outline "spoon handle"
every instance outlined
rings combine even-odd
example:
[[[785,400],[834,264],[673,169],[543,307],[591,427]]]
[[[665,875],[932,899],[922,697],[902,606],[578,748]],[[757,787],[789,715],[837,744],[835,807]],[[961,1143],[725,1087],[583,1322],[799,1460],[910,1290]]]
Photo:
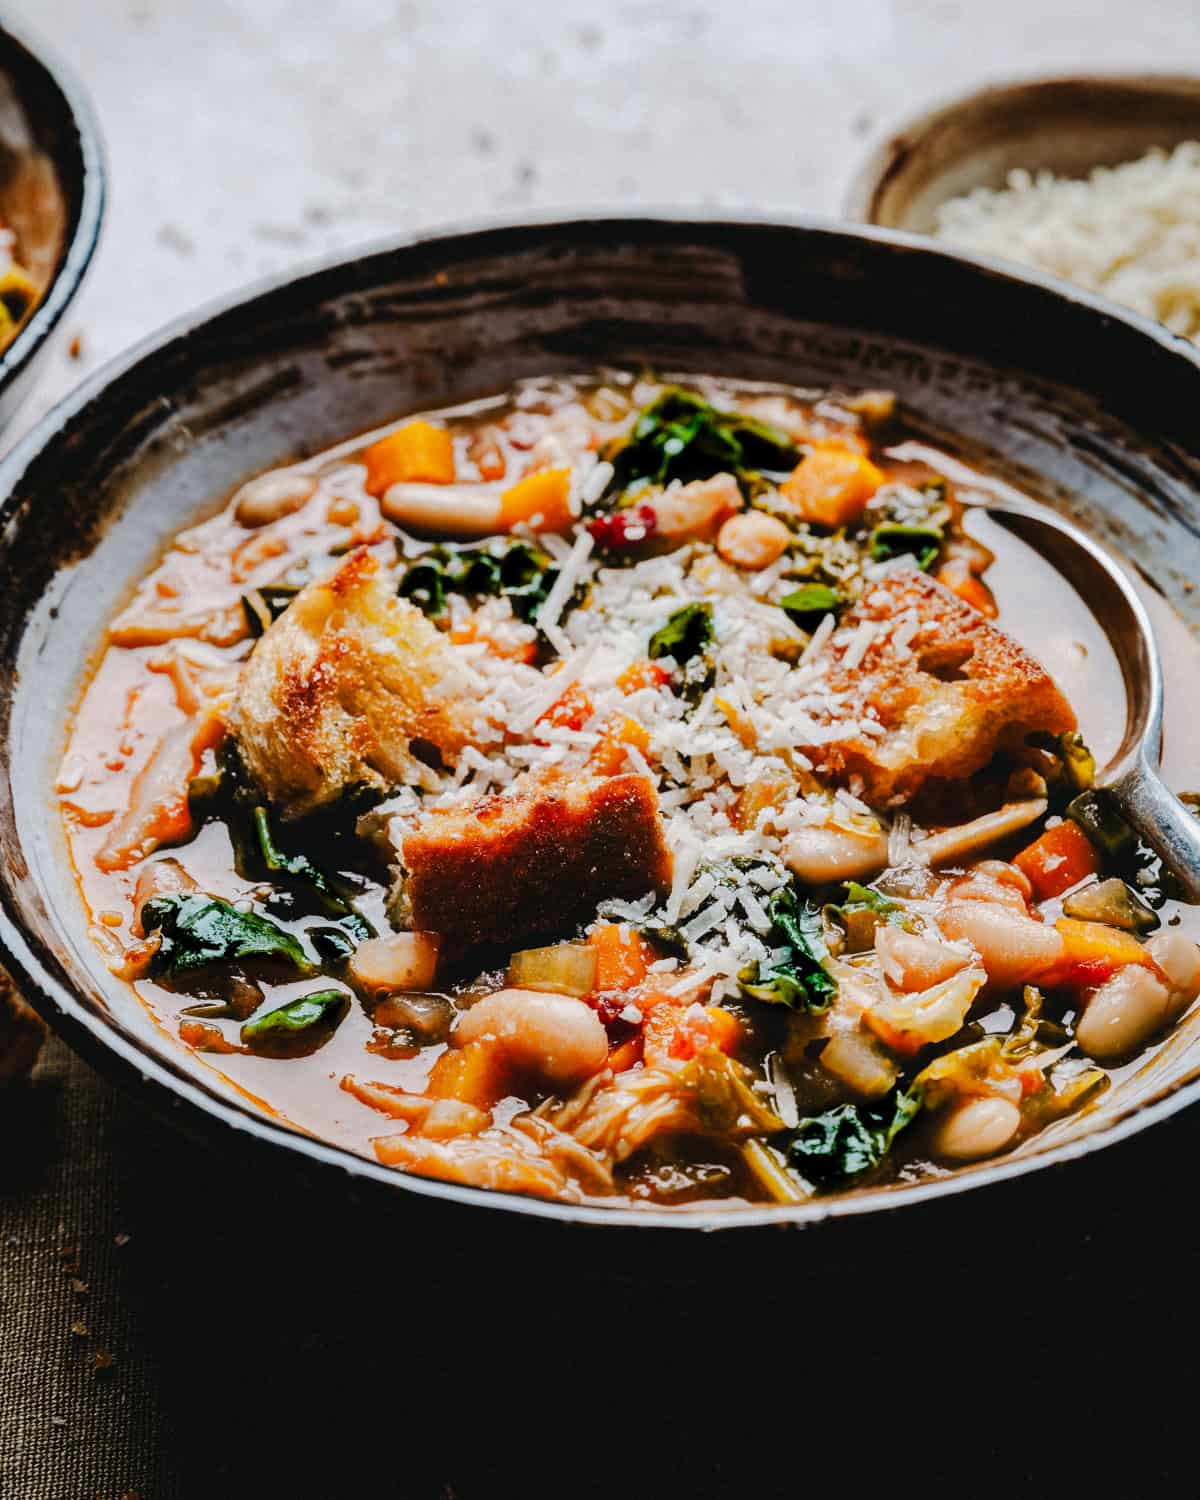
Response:
[[[1146,843],[1156,851],[1183,887],[1190,901],[1200,901],[1200,822],[1165,785],[1154,768],[1142,760],[1110,786],[1110,790],[1126,820]]]

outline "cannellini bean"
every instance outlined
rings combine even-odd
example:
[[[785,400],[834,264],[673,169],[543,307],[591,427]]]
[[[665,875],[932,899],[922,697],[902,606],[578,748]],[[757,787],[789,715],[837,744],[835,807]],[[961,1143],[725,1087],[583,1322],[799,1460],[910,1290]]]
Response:
[[[811,884],[822,884],[871,876],[886,866],[888,859],[888,837],[882,828],[861,833],[839,828],[815,826],[800,828],[788,837],[783,848],[784,861],[802,881]]]
[[[934,1136],[933,1148],[936,1155],[954,1160],[965,1161],[978,1160],[1001,1151],[1011,1143],[1021,1124],[1021,1114],[1016,1104],[998,1097],[980,1097],[951,1109],[939,1123]]]
[[[1098,1062],[1111,1062],[1136,1051],[1168,1023],[1174,1011],[1171,993],[1166,983],[1143,964],[1130,964],[1121,968],[1094,992],[1075,1028],[1075,1040],[1082,1050]]]
[[[729,474],[720,474],[711,478],[668,489],[650,497],[644,502],[654,511],[656,522],[654,536],[655,542],[675,544],[690,538],[710,539],[715,534],[723,521],[742,507],[742,497],[735,478]]]
[[[1055,929],[1010,906],[974,899],[950,901],[939,918],[939,928],[952,941],[968,941],[979,955],[993,987],[1005,990],[1033,981],[1063,955],[1063,939]]]
[[[1002,860],[984,860],[972,867],[969,872],[950,887],[949,895],[951,899],[979,899],[1005,902],[1024,909],[1032,898],[1033,892],[1029,879],[1020,868]]]
[[[1174,1006],[1180,1011],[1191,1003],[1200,992],[1200,947],[1181,932],[1173,930],[1164,930],[1149,938],[1145,944],[1146,949],[1166,977],[1170,987]]]
[[[536,1071],[555,1085],[575,1083],[599,1071],[607,1061],[608,1050],[607,1035],[595,1011],[578,998],[543,992],[510,988],[486,996],[465,1013],[456,1028],[455,1039],[461,1046],[488,1036],[503,1043],[514,1066]]]
[[[764,569],[777,561],[789,545],[791,534],[786,525],[775,517],[753,510],[730,517],[721,527],[716,543],[718,554],[728,562],[738,567],[753,571]]]
[[[142,911],[147,902],[157,897],[196,889],[196,882],[175,859],[166,858],[156,860],[144,866],[139,873],[134,892],[134,916],[131,929],[136,936],[143,936]]]
[[[399,525],[420,531],[467,538],[487,536],[503,530],[502,513],[503,483],[453,484],[429,484],[399,481],[384,492],[380,503],[383,514]]]
[[[429,988],[435,976],[440,939],[436,933],[418,932],[395,933],[381,938],[367,939],[358,946],[349,962],[349,971],[353,980],[364,988],[373,991],[421,991]]]
[[[318,483],[312,475],[286,470],[264,474],[247,482],[238,492],[234,505],[234,514],[240,524],[249,528],[257,528],[277,521],[301,508],[315,492]]]
[[[963,950],[924,936],[910,933],[889,924],[880,924],[875,933],[875,949],[881,961],[884,977],[895,987],[908,992],[921,991],[940,983],[957,973],[969,962],[970,954]]]

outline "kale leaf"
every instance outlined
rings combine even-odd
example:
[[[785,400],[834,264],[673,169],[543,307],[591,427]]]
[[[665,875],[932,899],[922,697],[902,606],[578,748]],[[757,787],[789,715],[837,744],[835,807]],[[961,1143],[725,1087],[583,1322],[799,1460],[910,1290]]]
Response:
[[[877,1107],[847,1103],[800,1121],[787,1143],[786,1152],[790,1164],[807,1180],[819,1188],[838,1187],[850,1182],[879,1165],[887,1155],[896,1137],[916,1116],[922,1107],[923,1097],[919,1089],[896,1090]]]
[[[289,1049],[298,1041],[307,1050],[315,1050],[310,1043],[326,1041],[343,1017],[348,1007],[349,997],[345,991],[331,988],[314,992],[295,998],[244,1024],[240,1032],[242,1043],[262,1051]]]
[[[142,921],[145,932],[160,931],[161,941],[153,965],[155,971],[173,977],[217,963],[248,959],[261,959],[284,963],[302,972],[311,973],[313,966],[297,939],[270,920],[251,912],[243,912],[222,899],[195,892],[169,894],[153,898],[143,906]]]
[[[786,433],[750,417],[718,410],[698,396],[679,388],[668,388],[641,412],[628,439],[609,454],[615,471],[606,493],[619,493],[638,481],[661,485],[677,480],[684,483],[729,472],[742,480],[761,470],[780,472],[792,469],[801,455]]]
[[[693,602],[674,612],[660,629],[653,634],[649,642],[647,654],[652,661],[669,656],[682,666],[704,651],[713,640],[712,607],[708,602]]]
[[[254,807],[253,819],[255,835],[262,862],[270,874],[291,876],[303,888],[321,912],[338,920],[361,941],[375,935],[372,927],[335,888],[329,876],[303,853],[287,854],[278,847],[272,828],[269,810],[264,805]]]
[[[801,585],[779,601],[780,606],[794,622],[802,627],[810,626],[816,623],[827,614],[836,610],[845,602],[843,596],[830,586],[817,582],[809,582]]]
[[[532,623],[560,573],[548,552],[521,540],[500,540],[469,548],[436,547],[410,563],[399,580],[398,591],[434,619],[443,615],[450,592],[467,597],[507,597],[517,618]]]
[[[740,990],[745,997],[816,1014],[826,1012],[836,995],[836,982],[824,966],[828,954],[822,933],[820,910],[810,902],[798,898],[791,884],[775,893],[767,908],[773,927],[767,940],[772,946],[789,949],[788,956],[771,964],[757,963],[739,974]]]
[[[911,553],[914,566],[921,571],[927,571],[939,555],[943,539],[943,528],[939,525],[904,524],[895,522],[884,522],[876,526],[870,537],[870,549],[873,560],[884,561]]]

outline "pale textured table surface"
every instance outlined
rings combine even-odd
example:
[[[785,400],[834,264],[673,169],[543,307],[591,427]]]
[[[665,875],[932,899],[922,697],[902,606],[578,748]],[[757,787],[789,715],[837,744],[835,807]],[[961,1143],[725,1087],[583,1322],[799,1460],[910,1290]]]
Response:
[[[898,1469],[978,1494],[1045,1492],[1046,1462],[1020,1458],[1045,1413],[1025,1408],[1026,1373],[1012,1377],[998,1428],[960,1469],[922,1440],[948,1428],[953,1387],[982,1402],[981,1344],[992,1365],[1066,1319],[1062,1345],[1035,1360],[1048,1381],[1086,1393],[1095,1343],[1085,1321],[1105,1306],[1071,1310],[1071,1277],[1095,1250],[1086,1227],[1046,1271],[1058,1291],[1052,1308],[1027,1299],[1023,1232],[980,1273],[1006,1309],[1018,1291],[1030,1323],[951,1326],[940,1311],[918,1356],[831,1370],[832,1344],[768,1379],[760,1349],[726,1347],[734,1326],[726,1287],[697,1294],[694,1307],[651,1297],[597,1309],[585,1288],[565,1291],[554,1315],[499,1295],[491,1266],[441,1304],[422,1283],[418,1246],[343,1248],[335,1224],[306,1224],[302,1204],[255,1213],[271,1196],[144,1117],[53,1044],[32,1087],[0,1112],[0,1496],[24,1500],[247,1494],[525,1497],[542,1491],[551,1427],[589,1457],[559,1494],[796,1494],[804,1485],[826,1421],[840,1409],[875,1413],[867,1427],[834,1444],[844,1465],[889,1464],[887,1443],[862,1442],[909,1377],[929,1393],[907,1427],[891,1407]],[[1132,7],[1073,0],[745,0],[720,6],[700,0],[447,3],[358,0],[21,0],[5,8],[56,46],[92,94],[106,138],[110,176],[108,224],[90,281],[66,322],[83,339],[81,361],[59,352],[13,432],[25,427],[80,376],[168,319],[255,277],[373,239],[482,216],[510,218],[590,207],[704,206],[777,213],[836,212],[855,166],[897,120],[939,98],[996,78],[1092,68],[1200,70],[1199,0],[1144,0]],[[616,1491],[594,1470],[596,1417],[632,1411],[644,1436],[657,1403],[694,1388],[709,1391],[674,1478],[653,1486],[635,1467]],[[908,1268],[894,1264],[830,1289],[912,1348]],[[1091,1480],[1097,1454],[1135,1433],[1124,1409],[1108,1425],[1100,1407],[1084,1407]],[[1119,1306],[1124,1322],[1148,1326],[1156,1285],[1134,1263]],[[624,1373],[587,1382],[598,1329],[621,1342]],[[1128,1493],[1184,1492],[1165,1470],[1143,1466]],[[514,1383],[483,1379],[512,1350],[521,1351]],[[488,1311],[507,1306],[509,1323],[479,1321],[471,1285]],[[103,1345],[118,1363],[98,1379],[91,1363]],[[622,1416],[613,1453],[638,1451]],[[394,1305],[396,1327],[379,1327],[378,1295]],[[306,1301],[305,1266],[320,1267],[317,1299]],[[1149,1345],[1132,1361],[1141,1383],[1154,1361]],[[439,1437],[438,1414],[467,1413]],[[1174,1424],[1163,1406],[1150,1444]],[[758,1481],[746,1484],[746,1455],[759,1459]],[[731,1430],[731,1391],[746,1419]],[[1096,1388],[1123,1393],[1111,1371]]]
[[[836,213],[857,163],[894,122],[937,98],[995,79],[1071,69],[1200,69],[1200,11],[1195,0],[1147,0],[1119,6],[1088,0],[741,0],[629,0],[607,7],[579,0],[441,0],[18,0],[5,8],[53,43],[90,90],[100,117],[109,155],[111,194],[104,244],[71,323],[83,333],[84,365],[60,359],[25,412],[25,423],[89,369],[173,316],[258,276],[373,239],[482,216],[510,217],[599,206],[705,205],[779,213]]]

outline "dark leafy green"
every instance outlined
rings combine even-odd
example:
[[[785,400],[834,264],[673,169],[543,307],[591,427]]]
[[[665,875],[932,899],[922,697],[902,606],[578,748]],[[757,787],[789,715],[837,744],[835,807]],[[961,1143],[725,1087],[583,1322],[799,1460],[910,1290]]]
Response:
[[[374,929],[336,888],[328,875],[303,853],[285,853],[276,842],[269,811],[264,805],[254,807],[253,821],[258,850],[263,864],[270,873],[288,876],[300,884],[314,905],[323,913],[337,919],[360,940],[374,936]]]
[[[244,1024],[240,1033],[243,1044],[261,1050],[292,1047],[297,1041],[304,1043],[328,1039],[348,1008],[349,997],[345,991],[331,988],[314,992],[291,1000]]]
[[[471,598],[507,596],[517,617],[532,623],[560,572],[547,552],[526,542],[500,540],[472,548],[437,547],[409,564],[398,584],[399,595],[409,599],[433,619],[445,612],[448,594],[455,593]]]
[[[917,1089],[906,1091],[898,1089],[877,1107],[848,1103],[802,1120],[792,1133],[785,1149],[789,1162],[814,1187],[827,1189],[843,1186],[878,1166],[888,1154],[896,1137],[918,1114],[922,1105],[922,1093]]]
[[[821,1013],[828,1009],[836,995],[836,982],[824,966],[828,953],[822,932],[820,910],[812,903],[798,898],[793,887],[789,885],[776,892],[767,908],[773,925],[767,941],[776,948],[785,947],[790,951],[785,959],[770,965],[758,963],[739,974],[739,985],[743,996],[765,1003],[784,1005],[793,1009]]]
[[[253,912],[243,912],[222,899],[195,892],[166,894],[148,901],[141,912],[145,932],[160,931],[161,940],[154,962],[154,971],[174,977],[201,969],[211,964],[256,959],[282,963],[308,974],[314,968],[297,939],[273,922]]]
[[[615,470],[606,493],[619,493],[638,481],[661,485],[675,480],[686,482],[730,472],[745,484],[760,471],[781,472],[792,469],[801,457],[795,445],[784,432],[738,413],[720,411],[696,395],[675,387],[662,392],[639,416],[628,439],[608,454]]]
[[[704,651],[712,641],[713,631],[711,605],[706,602],[694,602],[673,613],[662,627],[652,635],[648,647],[648,655],[651,661],[670,656],[681,666]]]
[[[911,555],[915,567],[926,572],[936,559],[941,548],[944,532],[940,525],[922,524],[909,524],[889,521],[880,523],[872,532],[870,540],[871,557],[876,561],[883,561],[904,555]]]
[[[836,590],[825,584],[817,582],[809,582],[801,585],[780,600],[780,606],[794,622],[804,628],[815,624],[825,615],[837,609],[845,602],[843,596]]]

